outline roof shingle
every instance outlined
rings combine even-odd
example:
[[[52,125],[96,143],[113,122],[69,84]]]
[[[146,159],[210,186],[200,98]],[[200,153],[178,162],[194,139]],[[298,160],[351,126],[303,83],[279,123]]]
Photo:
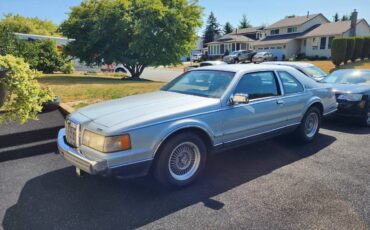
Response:
[[[266,29],[274,29],[284,27],[288,27],[301,25],[314,18],[323,14],[310,14],[312,15],[304,16],[297,16],[290,18],[285,18],[267,27]]]

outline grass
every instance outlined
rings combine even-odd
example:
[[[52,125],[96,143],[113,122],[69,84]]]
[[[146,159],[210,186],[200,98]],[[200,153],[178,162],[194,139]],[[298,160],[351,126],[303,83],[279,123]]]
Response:
[[[164,84],[163,82],[141,81],[122,80],[111,76],[103,76],[74,74],[70,75],[60,74],[53,74],[49,75],[44,75],[37,80],[42,86],[50,88],[54,94],[60,97],[62,101],[75,108],[77,108],[102,101],[138,94],[159,90]]]
[[[341,65],[338,69],[370,69],[370,60],[363,60],[365,61],[360,61],[352,63],[349,63],[345,65]],[[329,73],[335,70],[337,70],[336,69],[333,63],[329,60],[324,60],[326,61],[303,61],[306,62],[311,63],[317,66],[323,70],[327,73]]]

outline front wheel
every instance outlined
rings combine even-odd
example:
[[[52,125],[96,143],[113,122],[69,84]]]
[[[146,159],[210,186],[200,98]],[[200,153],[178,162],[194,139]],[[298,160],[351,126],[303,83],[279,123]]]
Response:
[[[362,122],[363,126],[368,127],[370,127],[370,108],[369,106],[367,113],[365,117],[364,117]]]
[[[165,143],[163,147],[161,147],[158,153],[159,155],[154,166],[154,175],[159,182],[168,187],[181,187],[189,185],[199,177],[204,168],[207,154],[207,149],[202,139],[198,136],[192,133],[182,133],[173,137]]]
[[[313,141],[317,136],[319,132],[319,130],[321,126],[321,114],[320,110],[316,107],[311,107],[306,113],[304,116],[302,121],[300,125],[297,129],[297,135],[301,141],[305,143],[309,143]]]

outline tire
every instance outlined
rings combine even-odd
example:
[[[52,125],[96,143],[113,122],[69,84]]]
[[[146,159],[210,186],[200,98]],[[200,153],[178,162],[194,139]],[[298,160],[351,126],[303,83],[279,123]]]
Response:
[[[187,132],[185,133],[181,133],[173,137],[166,141],[157,154],[159,154],[155,162],[153,170],[154,177],[162,184],[167,187],[183,187],[191,184],[200,176],[204,169],[207,156],[207,148],[202,139],[194,133]]]
[[[364,117],[362,121],[362,125],[365,127],[370,127],[370,105],[369,108],[368,108],[366,116]]]
[[[297,129],[296,132],[297,136],[301,142],[306,143],[311,143],[317,136],[319,132],[321,125],[321,113],[319,109],[315,106],[311,107],[311,109],[310,107],[304,116],[301,123]]]

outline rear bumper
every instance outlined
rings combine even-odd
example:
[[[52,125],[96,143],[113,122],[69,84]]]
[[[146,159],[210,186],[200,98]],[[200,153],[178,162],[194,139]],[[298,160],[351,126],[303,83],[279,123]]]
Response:
[[[57,141],[59,153],[71,164],[77,168],[89,174],[93,175],[116,176],[127,178],[142,176],[146,175],[148,173],[152,163],[152,160],[142,161],[144,162],[138,162],[126,165],[116,166],[111,166],[110,168],[108,161],[104,159],[100,160],[93,160],[88,158],[81,153],[76,149],[68,145],[65,140],[65,129],[61,129],[59,132]]]

